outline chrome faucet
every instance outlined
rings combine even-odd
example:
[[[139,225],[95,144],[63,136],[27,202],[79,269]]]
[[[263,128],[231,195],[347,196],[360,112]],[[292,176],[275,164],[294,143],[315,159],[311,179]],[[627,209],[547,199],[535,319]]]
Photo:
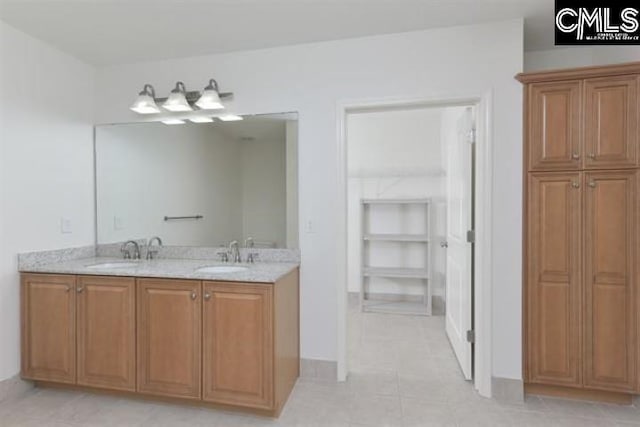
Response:
[[[139,244],[135,241],[133,240],[129,240],[122,244],[120,251],[125,259],[130,259],[132,258],[138,260],[140,259],[140,248]],[[129,245],[134,245],[134,249],[133,258],[130,251],[128,247]]]
[[[255,259],[258,255],[259,254],[251,251],[253,250],[255,245],[254,240],[252,237],[248,237],[245,241],[245,247],[247,250],[247,257],[246,261],[249,263],[254,263]]]
[[[241,261],[241,257],[239,249],[239,244],[237,240],[236,240],[229,242],[229,251],[233,260],[233,262],[238,263],[242,262]]]
[[[146,257],[147,260],[152,260],[158,254],[159,250],[157,249],[152,249],[153,243],[157,241],[157,246],[155,247],[160,247],[164,244],[162,244],[162,240],[159,236],[155,236],[150,238],[147,244]]]

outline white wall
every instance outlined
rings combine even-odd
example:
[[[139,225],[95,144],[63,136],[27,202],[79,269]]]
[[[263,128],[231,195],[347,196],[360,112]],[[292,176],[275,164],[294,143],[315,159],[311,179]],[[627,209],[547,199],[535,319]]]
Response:
[[[298,178],[299,174],[298,163],[298,124],[297,120],[287,120],[285,136],[286,142],[286,223],[287,231],[286,229],[287,248],[299,248],[299,238],[298,185]]]
[[[346,273],[337,268],[345,258],[338,243],[345,237],[338,235],[344,212],[336,208],[341,206],[336,179],[339,170],[337,146],[337,107],[340,102],[375,100],[464,98],[492,94],[493,172],[494,215],[493,242],[493,372],[498,377],[521,378],[521,125],[521,87],[512,77],[522,70],[523,52],[522,19],[498,23],[397,34],[261,50],[110,67],[99,70],[96,99],[97,119],[100,123],[123,122],[137,120],[127,108],[144,83],[153,83],[158,94],[167,93],[179,78],[190,87],[199,87],[215,76],[223,89],[235,92],[234,111],[241,114],[295,111],[299,113],[300,220],[301,226],[300,244],[302,256],[301,287],[301,357],[331,360],[337,359],[338,281],[346,281]]]
[[[110,125],[96,127],[96,139],[98,234],[98,243],[110,243],[132,239],[145,239],[159,234],[166,245],[218,246],[243,237],[243,160],[245,156],[242,143],[231,139],[213,126],[206,124],[165,125],[161,123]],[[164,216],[186,216],[202,214],[202,220],[164,221]],[[264,186],[269,190],[273,185],[268,181]],[[283,160],[285,153],[274,153]],[[284,182],[278,184],[284,193]],[[116,216],[121,224],[116,227]]]
[[[528,71],[534,71],[598,65],[604,65],[636,61],[640,61],[640,46],[596,46],[592,47],[558,47],[550,50],[538,51],[525,52],[524,70]]]
[[[432,254],[428,253],[424,244],[417,243],[405,244],[375,242],[370,244],[367,254],[371,265],[421,268],[431,264],[433,279],[430,284],[433,294],[444,297],[444,271],[438,257],[433,255],[441,250],[437,243],[444,232],[443,210],[438,208],[444,204],[444,166],[440,136],[442,109],[437,108],[352,113],[347,116],[348,225],[347,272],[349,292],[358,292],[361,286],[362,240],[362,228],[361,199],[396,198],[432,198],[431,218]],[[402,211],[386,207],[386,209],[374,208],[375,212],[370,212],[371,226],[381,227],[374,232],[390,232],[401,221],[409,233],[425,233],[424,208],[412,215],[403,215]],[[419,280],[369,278],[368,290],[373,293],[422,295],[424,291],[423,282]]]
[[[19,279],[17,269],[17,253],[34,250],[41,250],[94,244],[92,120],[95,70],[88,66],[0,22],[0,380],[13,376],[19,372]],[[71,220],[72,233],[61,234],[61,217]]]

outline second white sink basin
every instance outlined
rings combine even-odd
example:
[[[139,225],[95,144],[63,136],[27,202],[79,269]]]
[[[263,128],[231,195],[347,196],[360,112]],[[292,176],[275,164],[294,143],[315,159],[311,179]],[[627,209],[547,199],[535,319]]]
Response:
[[[87,266],[86,268],[91,269],[109,269],[128,268],[135,267],[139,264],[135,262],[104,262],[106,263],[101,263]]]
[[[248,270],[248,267],[238,266],[210,266],[208,267],[197,268],[196,272],[201,273],[233,273],[240,272]]]

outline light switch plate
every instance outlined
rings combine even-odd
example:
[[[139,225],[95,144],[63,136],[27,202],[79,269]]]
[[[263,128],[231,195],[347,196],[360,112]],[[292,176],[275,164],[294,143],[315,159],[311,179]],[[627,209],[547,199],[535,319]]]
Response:
[[[118,216],[114,216],[114,230],[120,230],[124,229],[124,220],[123,218]]]
[[[65,234],[69,234],[72,233],[72,224],[71,219],[70,219],[66,217],[62,217],[61,220],[61,233]]]

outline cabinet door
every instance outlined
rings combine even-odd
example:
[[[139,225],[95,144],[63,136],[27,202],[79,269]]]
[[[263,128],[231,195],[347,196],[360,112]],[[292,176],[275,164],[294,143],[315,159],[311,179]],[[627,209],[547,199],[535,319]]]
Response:
[[[198,399],[201,394],[201,316],[202,307],[200,296],[201,282],[157,279],[138,279],[137,346],[138,352],[137,381],[138,391],[144,393]]]
[[[578,387],[581,383],[581,343],[580,339],[581,305],[581,262],[580,253],[581,225],[581,202],[582,194],[580,173],[533,173],[529,178],[527,257],[527,369],[529,382]]]
[[[580,141],[581,99],[581,81],[567,81],[565,82],[556,82],[534,83],[529,86],[528,99],[528,146],[529,166],[530,170],[580,170],[582,153]]]
[[[135,280],[130,278],[84,276],[77,279],[77,351],[78,363],[77,384],[122,390],[135,391]]]
[[[76,276],[56,275],[24,274],[22,276],[21,291],[22,351],[22,376],[29,379],[67,383],[76,383],[76,342],[75,305],[76,295],[74,289]]]
[[[203,400],[212,402],[271,409],[273,404],[273,343],[272,312],[272,285],[232,284],[205,282],[204,323],[204,382]]]
[[[637,123],[638,108],[637,101],[637,80],[635,76],[614,77],[591,79],[585,81],[585,146],[587,157],[584,165],[588,168],[615,168],[634,167],[636,163],[638,134]]]
[[[637,197],[636,171],[598,172],[585,174],[585,205],[585,341],[585,386],[616,391],[629,391],[634,388],[636,367],[634,283],[637,264],[636,249]]]

